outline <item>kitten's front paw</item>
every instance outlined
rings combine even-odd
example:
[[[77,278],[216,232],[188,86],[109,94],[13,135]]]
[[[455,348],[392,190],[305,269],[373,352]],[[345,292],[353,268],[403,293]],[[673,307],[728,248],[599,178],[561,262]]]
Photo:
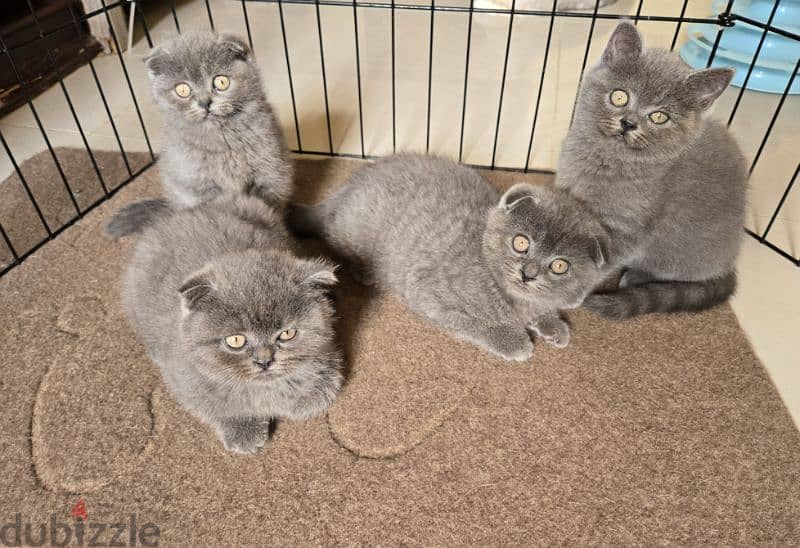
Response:
[[[246,419],[230,420],[219,426],[218,430],[220,438],[226,450],[234,453],[245,454],[254,454],[259,453],[269,439],[270,431],[270,421],[265,419]]]
[[[489,328],[487,336],[488,349],[494,353],[508,360],[515,361],[526,361],[532,357],[534,348],[533,344],[527,332],[517,327],[504,325]]]
[[[534,331],[548,343],[559,348],[564,348],[569,344],[571,335],[569,325],[561,319],[554,319],[541,322],[533,326]]]

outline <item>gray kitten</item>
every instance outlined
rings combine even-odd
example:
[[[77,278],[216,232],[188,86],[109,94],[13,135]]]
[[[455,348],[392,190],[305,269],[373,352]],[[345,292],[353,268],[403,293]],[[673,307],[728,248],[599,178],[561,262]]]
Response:
[[[134,232],[143,232],[124,279],[123,302],[131,322],[154,362],[158,364],[170,391],[183,406],[214,428],[227,449],[236,452],[257,452],[268,439],[270,420],[277,417],[301,421],[322,413],[333,401],[341,385],[341,356],[334,343],[333,310],[326,292],[335,281],[334,266],[323,261],[298,259],[291,251],[291,240],[285,229],[280,215],[253,196],[224,196],[190,209],[172,211],[157,200],[134,203],[116,213],[107,229],[115,237]]]
[[[410,308],[433,323],[504,358],[521,361],[531,357],[533,348],[528,329],[561,348],[569,343],[569,326],[559,317],[559,310],[578,306],[602,276],[604,229],[563,192],[518,183],[502,196],[474,170],[445,159],[409,155],[382,159],[356,172],[342,189],[323,204],[310,208],[298,206],[289,210],[289,221],[298,231],[322,236],[334,250],[355,263],[362,278],[402,297]]]
[[[611,236],[610,267],[625,270],[618,292],[590,295],[584,306],[605,316],[620,318],[656,311],[701,310],[725,301],[736,288],[735,264],[743,226],[747,175],[743,155],[723,124],[707,118],[707,111],[730,82],[734,71],[724,68],[693,71],[676,55],[663,50],[643,49],[640,35],[632,24],[622,21],[612,35],[599,64],[587,72],[579,96],[574,122],[562,148],[556,186],[567,190],[593,211],[606,225]]]
[[[276,207],[284,206],[291,194],[293,169],[279,125],[263,91],[260,73],[247,44],[237,37],[205,31],[194,31],[186,33],[155,49],[146,60],[155,100],[164,117],[164,147],[159,160],[166,194],[172,203],[179,207],[190,207],[224,192],[248,192],[260,197]]]

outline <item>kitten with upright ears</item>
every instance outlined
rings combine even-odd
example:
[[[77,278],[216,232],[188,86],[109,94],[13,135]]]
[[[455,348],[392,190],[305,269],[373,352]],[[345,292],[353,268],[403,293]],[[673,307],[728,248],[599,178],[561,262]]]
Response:
[[[293,167],[280,127],[263,91],[260,73],[248,45],[240,38],[226,34],[218,35],[209,31],[189,31],[156,48],[146,59],[154,99],[162,114],[165,137],[159,163],[166,195],[175,207],[189,207],[227,192],[250,193],[263,199],[274,207],[283,208],[292,192]]]
[[[334,341],[333,308],[326,293],[336,281],[334,266],[325,261],[300,259],[293,254],[291,240],[278,213],[253,196],[223,196],[190,209],[151,208],[148,202],[136,202],[117,212],[106,229],[113,237],[142,232],[124,278],[123,303],[132,326],[158,366],[171,393],[185,408],[214,428],[227,450],[254,454],[267,442],[272,419],[304,420],[323,413],[334,399],[342,383],[341,354]]]
[[[556,183],[587,206],[610,230],[610,268],[624,271],[618,292],[593,294],[585,301],[585,307],[607,317],[622,318],[644,313],[705,309],[725,301],[733,292],[736,284],[735,263],[739,251],[744,215],[747,173],[744,159],[734,139],[723,124],[708,117],[708,111],[732,79],[733,69],[719,68],[693,71],[672,52],[643,48],[641,36],[632,24],[622,21],[614,31],[598,65],[587,72],[580,91],[573,124],[562,147]]]
[[[600,281],[605,236],[602,227],[565,193],[518,183],[501,196],[488,182],[472,169],[441,158],[412,155],[384,158],[357,171],[335,195],[315,207],[292,206],[287,219],[292,227],[300,233],[320,236],[338,253],[356,265],[360,278],[401,296],[413,311],[453,334],[506,359],[520,361],[530,358],[533,351],[530,330],[556,346],[567,346],[570,336],[569,326],[561,319],[558,311],[579,306],[588,291]]]

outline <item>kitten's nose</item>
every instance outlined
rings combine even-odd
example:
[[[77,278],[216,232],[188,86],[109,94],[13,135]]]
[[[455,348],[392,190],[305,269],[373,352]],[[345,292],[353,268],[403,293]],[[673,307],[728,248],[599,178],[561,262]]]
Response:
[[[270,368],[274,361],[271,356],[270,358],[265,359],[253,358],[254,365],[255,364],[263,370],[266,371]]]
[[[538,266],[532,263],[527,263],[522,267],[521,272],[523,281],[527,282],[536,279],[539,273],[539,269]]]
[[[622,132],[625,133],[628,131],[632,130],[637,128],[637,124],[626,119],[622,119],[620,122],[622,128]]]
[[[253,363],[265,371],[269,369],[274,362],[274,354],[272,350],[267,348],[261,348],[257,349],[253,357]]]
[[[210,98],[206,98],[208,99],[204,99],[198,100],[198,104],[208,112],[212,101]]]

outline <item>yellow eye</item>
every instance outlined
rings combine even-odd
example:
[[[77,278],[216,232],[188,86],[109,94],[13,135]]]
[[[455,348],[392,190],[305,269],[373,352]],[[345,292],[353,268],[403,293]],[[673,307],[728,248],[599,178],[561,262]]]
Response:
[[[191,93],[191,89],[189,85],[185,83],[180,83],[175,86],[175,91],[178,96],[182,98],[188,97]]]
[[[524,253],[529,249],[530,245],[528,238],[522,235],[518,235],[513,238],[512,242],[512,246],[514,250],[520,253]]]
[[[229,88],[230,82],[229,78],[224,75],[217,75],[213,80],[213,86],[216,90],[221,91],[227,90]]]
[[[556,259],[552,261],[549,267],[554,274],[563,274],[567,272],[570,266],[569,262],[563,259]]]
[[[613,105],[620,107],[627,105],[629,101],[629,97],[626,91],[617,89],[611,92],[610,96],[610,100]]]
[[[225,342],[227,346],[233,349],[241,349],[246,344],[247,340],[245,336],[240,334],[236,334],[225,337]]]
[[[669,120],[669,116],[665,113],[661,111],[656,111],[649,114],[649,117],[652,122],[656,124],[663,124]]]
[[[296,336],[297,330],[293,328],[280,332],[279,339],[283,341],[287,341],[292,339]]]

